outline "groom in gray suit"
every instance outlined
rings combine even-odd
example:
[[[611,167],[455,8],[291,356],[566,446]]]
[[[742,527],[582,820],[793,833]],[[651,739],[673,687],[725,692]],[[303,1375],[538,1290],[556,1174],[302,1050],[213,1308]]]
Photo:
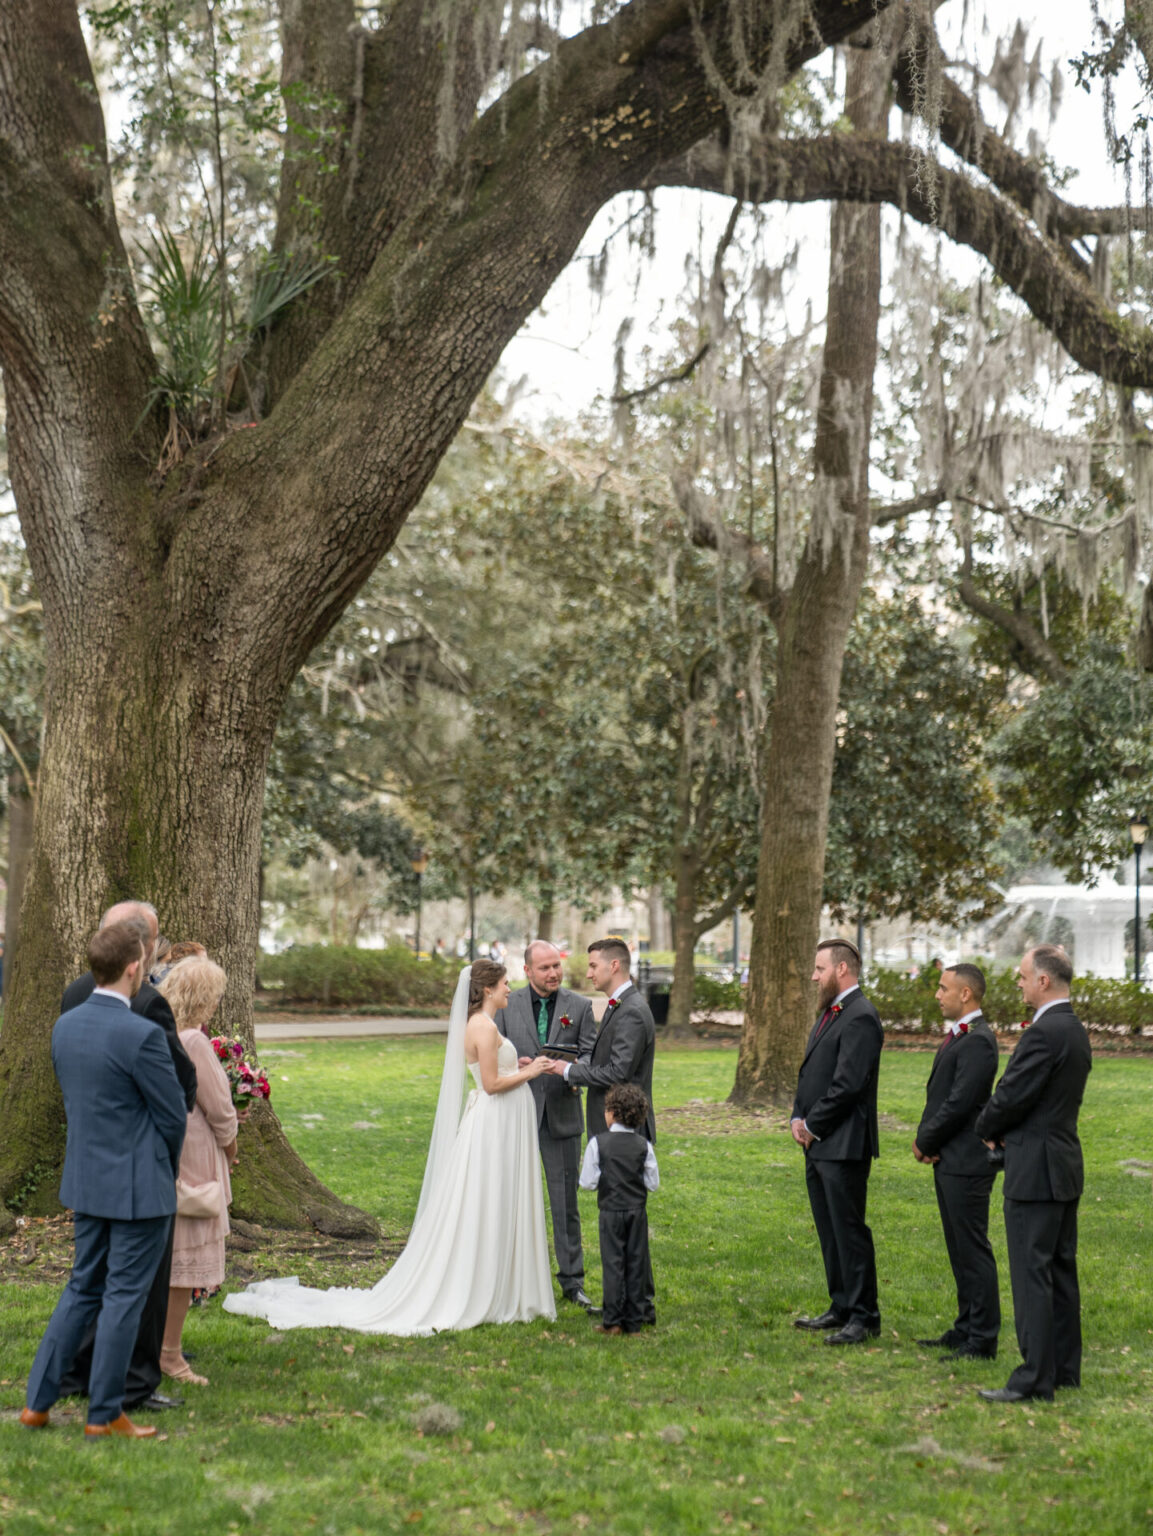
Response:
[[[598,1311],[584,1291],[584,1268],[578,1200],[578,1184],[582,1123],[580,1091],[547,1074],[529,1082],[536,1102],[539,1141],[549,1198],[559,1282],[565,1298],[590,1311]],[[546,940],[535,940],[526,947],[524,959],[527,986],[512,993],[505,1008],[496,1014],[497,1027],[515,1046],[522,1065],[539,1055],[544,1046],[564,1045],[576,1048],[578,1061],[590,1058],[596,1036],[596,1025],[590,1001],[561,986],[563,967],[561,952]]]

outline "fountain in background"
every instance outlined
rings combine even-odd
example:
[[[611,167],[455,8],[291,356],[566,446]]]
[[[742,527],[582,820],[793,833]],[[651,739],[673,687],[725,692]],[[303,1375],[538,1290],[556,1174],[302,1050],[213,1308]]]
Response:
[[[1004,908],[990,921],[986,932],[997,937],[990,946],[996,954],[1018,955],[1022,946],[1021,933],[1035,913],[1041,920],[1040,932],[1032,931],[1032,942],[1061,941],[1052,931],[1056,918],[1064,918],[1073,930],[1073,962],[1078,973],[1121,979],[1132,975],[1132,960],[1126,956],[1126,928],[1135,911],[1136,886],[1118,884],[1115,879],[1103,876],[1096,885],[1018,885],[1007,890]],[[1147,940],[1142,945],[1143,955],[1150,947]],[[1143,892],[1148,899],[1149,889],[1143,886]],[[1148,976],[1148,955],[1145,968]]]

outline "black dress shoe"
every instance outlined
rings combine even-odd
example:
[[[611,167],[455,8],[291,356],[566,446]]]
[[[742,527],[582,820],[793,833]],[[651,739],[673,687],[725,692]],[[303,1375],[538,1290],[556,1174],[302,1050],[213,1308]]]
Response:
[[[965,1344],[943,1356],[944,1360],[951,1361],[975,1359],[986,1360],[992,1360],[996,1358],[997,1351],[996,1346],[990,1347],[985,1347],[969,1344]]]
[[[978,1395],[986,1401],[1002,1403],[1014,1403],[1037,1400],[1052,1401],[1052,1397],[1041,1394],[1026,1394],[1018,1392],[1010,1388],[1006,1387],[999,1389],[979,1389]]]
[[[566,1300],[580,1307],[592,1316],[599,1316],[603,1311],[602,1307],[595,1305],[583,1290],[579,1289],[563,1293]]]
[[[807,1317],[800,1317],[793,1320],[793,1326],[799,1329],[807,1331],[820,1331],[840,1329],[846,1325],[846,1318],[834,1310],[830,1309],[817,1316]]]
[[[156,1391],[152,1393],[147,1397],[128,1406],[134,1410],[155,1411],[178,1408],[183,1406],[183,1399]]]
[[[937,1338],[931,1339],[922,1338],[914,1340],[919,1346],[930,1348],[957,1349],[964,1346],[966,1342],[964,1336],[951,1329]]]
[[[833,1346],[862,1344],[869,1339],[879,1337],[880,1331],[879,1326],[869,1327],[858,1322],[852,1321],[846,1323],[836,1332],[830,1333],[823,1342],[827,1345]]]

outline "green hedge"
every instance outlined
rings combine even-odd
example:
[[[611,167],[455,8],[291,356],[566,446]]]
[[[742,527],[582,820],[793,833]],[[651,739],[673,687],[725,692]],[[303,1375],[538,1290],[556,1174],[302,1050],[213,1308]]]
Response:
[[[1153,993],[1133,982],[1088,976],[1075,978],[1072,990],[1073,1006],[1087,1026],[1098,1030],[1139,1034],[1143,1027],[1153,1027]],[[879,969],[869,972],[864,985],[887,1027],[928,1032],[940,1026],[942,1019],[935,995],[937,980],[927,970],[915,979],[897,970]],[[1027,1016],[1016,981],[1016,967],[984,967],[988,986],[983,1006],[986,1017],[1001,1030],[1022,1023]],[[694,1007],[703,1009],[742,1010],[746,991],[737,980],[726,983],[699,974],[694,981]]]
[[[1074,978],[1071,998],[1076,1011],[1089,1028],[1135,1033],[1153,1024],[1153,994],[1133,982],[1087,976]],[[925,973],[914,979],[898,971],[881,969],[870,973],[865,986],[885,1025],[927,1030],[941,1024],[941,1014],[935,998],[936,980]],[[983,966],[989,986],[982,1006],[986,1016],[998,1029],[1021,1023],[1028,1016],[1016,984],[1016,967],[995,968]]]
[[[286,1002],[298,1002],[340,1007],[372,1005],[393,1008],[450,1006],[460,972],[460,960],[434,957],[419,960],[407,946],[392,946],[383,950],[365,949],[349,946],[314,945],[293,947],[277,955],[262,955],[259,968],[261,982]]]

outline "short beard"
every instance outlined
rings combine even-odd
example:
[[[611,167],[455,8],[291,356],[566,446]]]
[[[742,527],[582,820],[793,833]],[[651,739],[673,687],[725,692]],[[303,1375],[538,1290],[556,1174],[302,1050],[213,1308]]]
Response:
[[[821,986],[818,1002],[822,1008],[829,1006],[841,990],[835,976]]]

